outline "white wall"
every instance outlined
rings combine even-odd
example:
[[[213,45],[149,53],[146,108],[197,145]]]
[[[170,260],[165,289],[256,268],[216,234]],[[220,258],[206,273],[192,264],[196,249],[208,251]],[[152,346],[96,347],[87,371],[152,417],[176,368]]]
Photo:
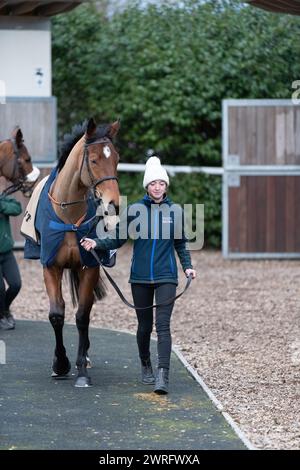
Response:
[[[3,81],[5,85],[5,90],[7,97],[51,97],[51,25],[50,20],[21,17],[0,17],[0,82]]]

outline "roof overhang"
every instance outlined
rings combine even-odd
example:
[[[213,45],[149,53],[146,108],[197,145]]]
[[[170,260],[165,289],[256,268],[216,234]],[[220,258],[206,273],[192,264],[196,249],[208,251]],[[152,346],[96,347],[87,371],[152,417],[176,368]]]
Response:
[[[0,0],[0,16],[32,16],[49,17],[57,14],[66,12],[71,10],[80,4],[89,0],[44,0]]]
[[[287,13],[295,15],[300,15],[300,0],[246,0],[246,2],[253,6],[258,7],[271,12],[282,13]]]

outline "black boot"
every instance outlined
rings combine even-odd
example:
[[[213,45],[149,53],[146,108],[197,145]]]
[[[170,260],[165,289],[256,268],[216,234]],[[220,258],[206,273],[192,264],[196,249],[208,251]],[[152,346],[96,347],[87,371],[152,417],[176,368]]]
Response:
[[[12,329],[16,328],[15,327],[15,320],[9,309],[4,312],[4,316],[7,322],[11,328]]]
[[[13,327],[8,321],[4,315],[5,314],[0,314],[0,329],[5,330],[9,330],[14,329],[14,325]]]
[[[144,384],[150,385],[155,383],[155,379],[150,359],[145,361],[142,360],[141,362],[142,382]]]
[[[157,371],[157,375],[156,375],[154,392],[158,394],[167,394],[168,392],[169,373],[169,369],[163,368],[158,368]]]

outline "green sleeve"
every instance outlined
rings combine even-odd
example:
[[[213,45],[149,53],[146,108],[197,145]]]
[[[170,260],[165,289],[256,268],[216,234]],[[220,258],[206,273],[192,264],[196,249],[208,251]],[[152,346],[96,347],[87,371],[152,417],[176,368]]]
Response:
[[[1,213],[8,216],[17,216],[21,214],[22,212],[22,207],[20,203],[16,200],[12,198],[4,197],[5,198],[0,198],[0,213]]]

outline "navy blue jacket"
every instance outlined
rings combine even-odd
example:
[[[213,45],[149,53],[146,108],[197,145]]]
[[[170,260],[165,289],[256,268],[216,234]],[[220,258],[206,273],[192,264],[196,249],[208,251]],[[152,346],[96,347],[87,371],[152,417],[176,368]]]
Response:
[[[183,212],[180,206],[172,203],[166,196],[160,204],[155,203],[147,194],[143,199],[133,204],[127,208],[126,214],[126,218],[122,217],[115,231],[107,233],[108,238],[103,239],[96,238],[97,248],[104,250],[111,249],[115,249],[121,247],[129,237],[134,239],[134,243],[130,277],[129,282],[134,283],[160,283],[164,282],[178,284],[178,280],[177,265],[175,255],[175,249],[179,257],[183,270],[192,267],[190,254],[186,247],[186,238],[184,234],[183,219]],[[138,236],[134,234],[138,232]]]

